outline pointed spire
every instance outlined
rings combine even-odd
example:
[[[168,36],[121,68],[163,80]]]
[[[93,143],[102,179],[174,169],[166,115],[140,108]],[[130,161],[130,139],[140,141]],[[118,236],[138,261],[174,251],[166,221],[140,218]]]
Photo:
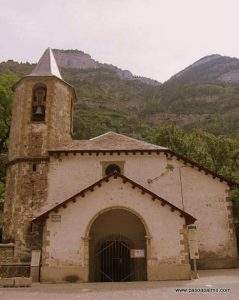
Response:
[[[55,76],[61,79],[62,79],[60,72],[58,67],[53,53],[51,48],[47,48],[44,53],[40,59],[38,63],[29,76]]]

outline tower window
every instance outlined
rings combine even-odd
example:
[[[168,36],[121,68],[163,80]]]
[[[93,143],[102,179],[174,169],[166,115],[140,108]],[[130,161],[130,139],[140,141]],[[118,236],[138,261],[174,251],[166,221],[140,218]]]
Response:
[[[33,90],[32,109],[32,120],[40,122],[45,121],[46,100],[47,89],[45,85],[36,85]]]
[[[35,164],[33,164],[32,167],[33,172],[36,172],[37,170],[37,165]]]
[[[105,174],[108,175],[115,173],[119,173],[120,175],[121,171],[121,170],[119,166],[115,164],[110,164],[110,166],[109,164],[105,170]]]

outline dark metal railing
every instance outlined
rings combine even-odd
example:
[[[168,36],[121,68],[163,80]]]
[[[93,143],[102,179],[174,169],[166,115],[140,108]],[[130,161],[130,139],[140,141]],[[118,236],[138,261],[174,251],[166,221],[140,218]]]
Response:
[[[30,275],[30,264],[0,264],[0,277],[29,277]]]
[[[97,246],[92,245],[90,258],[91,262],[91,271],[90,269],[91,277],[91,281],[102,282],[114,282],[137,281],[146,280],[146,258],[132,258],[130,251],[132,246],[128,240],[128,239],[121,235],[112,235],[95,245]],[[92,243],[94,239],[93,237]]]

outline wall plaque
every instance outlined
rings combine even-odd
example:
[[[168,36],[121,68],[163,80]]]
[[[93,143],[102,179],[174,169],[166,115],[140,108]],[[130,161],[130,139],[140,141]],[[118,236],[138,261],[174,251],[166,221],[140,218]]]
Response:
[[[61,222],[61,215],[51,215],[51,221],[54,222]]]
[[[133,258],[144,258],[145,256],[145,250],[143,249],[131,249],[130,252],[130,257]]]

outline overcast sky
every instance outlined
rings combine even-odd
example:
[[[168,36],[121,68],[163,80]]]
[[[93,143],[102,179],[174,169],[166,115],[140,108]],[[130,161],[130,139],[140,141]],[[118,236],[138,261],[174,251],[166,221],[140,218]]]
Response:
[[[130,70],[137,75],[141,75],[164,81],[174,74],[203,56],[216,53],[229,56],[239,57],[239,0],[234,0],[39,0],[0,0],[0,61],[11,59],[19,61],[27,61],[36,62],[46,47],[65,49],[78,49],[87,53],[100,62],[111,63],[121,68]]]

